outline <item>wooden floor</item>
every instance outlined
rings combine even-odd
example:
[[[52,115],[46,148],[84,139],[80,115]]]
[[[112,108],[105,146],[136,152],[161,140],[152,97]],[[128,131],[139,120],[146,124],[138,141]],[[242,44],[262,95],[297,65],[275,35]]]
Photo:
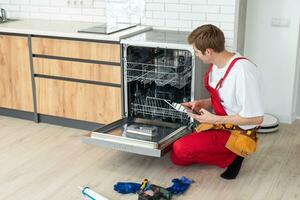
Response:
[[[255,200],[300,199],[300,120],[296,121],[293,125],[281,124],[279,132],[266,135],[260,135],[260,147],[256,154],[247,158],[237,179],[232,181],[222,180],[219,175],[223,170],[213,166],[206,166],[196,165],[189,167],[178,167],[171,164],[168,155],[162,158],[153,158],[89,146],[82,143],[79,137],[88,132],[80,130],[40,123],[0,116],[0,199],[11,200],[72,200],[83,199],[77,187],[87,185],[96,191],[112,200],[137,200],[137,195],[120,195],[113,191],[113,185],[119,181],[126,181],[139,182],[145,178],[147,178],[154,183],[163,186],[170,186],[172,178],[186,176],[196,181],[185,194],[173,199],[198,200],[243,200],[250,199]]]

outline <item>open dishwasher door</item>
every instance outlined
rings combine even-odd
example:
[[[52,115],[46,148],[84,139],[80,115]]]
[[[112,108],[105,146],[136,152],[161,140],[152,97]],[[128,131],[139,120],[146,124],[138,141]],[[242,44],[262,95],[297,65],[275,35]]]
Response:
[[[207,67],[198,66],[199,62],[196,61],[194,51],[192,47],[186,43],[187,32],[153,30],[122,40],[122,70],[123,74],[122,81],[123,92],[124,118],[91,132],[88,136],[81,137],[83,141],[88,144],[139,154],[157,157],[163,156],[170,148],[171,144],[184,135],[192,132],[189,128],[193,122],[187,114],[179,111],[173,108],[171,103],[179,103],[192,101],[196,99],[208,97],[207,93],[203,92],[204,88],[202,83],[199,79],[204,75]]]
[[[88,136],[82,136],[82,140],[87,144],[95,145],[101,147],[105,147],[117,150],[129,152],[144,155],[156,157],[160,157],[164,155],[169,149],[170,145],[179,138],[188,132],[187,126],[180,126],[170,123],[163,122],[143,119],[137,118],[124,118],[115,122],[91,132]]]

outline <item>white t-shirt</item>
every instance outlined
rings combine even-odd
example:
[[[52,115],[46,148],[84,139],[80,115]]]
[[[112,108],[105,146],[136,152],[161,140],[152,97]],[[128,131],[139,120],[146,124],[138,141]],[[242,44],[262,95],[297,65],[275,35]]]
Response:
[[[222,84],[222,87],[218,90],[221,102],[228,116],[229,115],[239,115],[246,118],[252,117],[263,116],[264,112],[260,86],[260,74],[258,68],[251,61],[244,59],[236,62]],[[214,65],[210,74],[209,81],[209,85],[214,88],[215,88],[220,79],[223,77],[232,60],[238,57],[242,57],[236,53],[228,62],[225,67],[220,69]],[[250,129],[255,127],[255,125],[241,125],[240,127],[243,129]]]

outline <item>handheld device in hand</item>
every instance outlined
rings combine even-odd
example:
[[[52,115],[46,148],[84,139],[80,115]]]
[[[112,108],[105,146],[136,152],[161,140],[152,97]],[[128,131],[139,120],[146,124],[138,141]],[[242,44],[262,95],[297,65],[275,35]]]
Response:
[[[176,110],[182,112],[186,113],[188,111],[185,109],[186,108],[181,105],[177,103],[173,102],[171,103],[166,100],[164,100],[167,104]]]
[[[188,113],[188,111],[185,107],[178,103],[173,102],[171,103],[166,100],[165,101],[166,103],[176,110],[180,112]],[[200,114],[198,113],[193,110],[192,113],[195,114]]]

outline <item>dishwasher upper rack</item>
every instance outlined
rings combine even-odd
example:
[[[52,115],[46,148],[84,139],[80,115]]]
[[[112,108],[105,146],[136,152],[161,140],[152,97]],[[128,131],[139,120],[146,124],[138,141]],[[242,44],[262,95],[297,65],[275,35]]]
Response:
[[[134,102],[131,103],[131,107],[132,113],[133,111],[135,115],[139,114],[143,116],[147,115],[152,117],[153,119],[158,118],[165,119],[163,118],[168,118],[174,120],[179,119],[182,123],[186,123],[190,121],[190,120],[187,114],[176,110],[166,103],[165,100],[169,100],[160,98],[147,96],[146,98],[140,97],[141,98],[136,98]]]
[[[187,66],[181,66],[163,65],[143,63],[133,62],[127,62],[127,66],[126,70],[127,76],[127,81],[129,82],[133,81],[137,81],[141,82],[145,84],[149,83],[154,82],[159,86],[164,86],[168,84],[175,87],[180,89],[184,87],[185,85],[189,83],[192,75],[192,66],[191,64]]]

